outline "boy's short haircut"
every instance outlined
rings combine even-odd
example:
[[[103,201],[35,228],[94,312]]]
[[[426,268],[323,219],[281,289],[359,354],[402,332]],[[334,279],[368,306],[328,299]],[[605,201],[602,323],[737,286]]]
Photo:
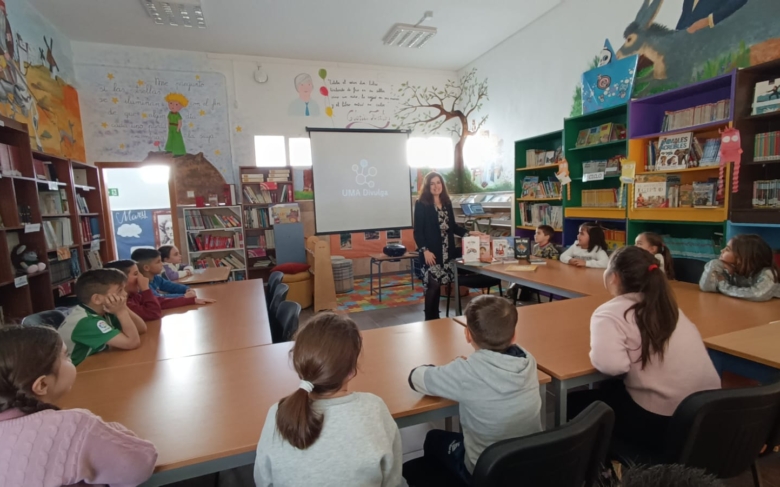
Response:
[[[156,249],[150,248],[138,248],[131,253],[131,259],[133,260],[141,267],[150,263],[161,256],[160,252]]]
[[[106,295],[112,285],[118,285],[123,288],[128,277],[118,269],[108,268],[101,268],[89,270],[81,274],[78,278],[75,285],[75,293],[77,298],[80,303],[87,305],[91,302],[91,297],[96,294],[102,295]]]
[[[518,317],[516,308],[506,299],[490,295],[482,295],[473,299],[466,308],[465,313],[467,320],[467,326],[475,343],[482,349],[503,352],[511,346]]]
[[[114,261],[104,264],[104,268],[115,269],[127,274],[133,266],[137,265],[136,261],[129,259],[125,259],[123,260],[118,260]]]
[[[539,225],[536,230],[539,230],[545,235],[551,238],[555,235],[555,231],[552,226],[548,225]]]
[[[172,245],[165,245],[160,247],[159,246],[158,250],[163,261],[166,261],[170,256],[171,251],[175,247]]]

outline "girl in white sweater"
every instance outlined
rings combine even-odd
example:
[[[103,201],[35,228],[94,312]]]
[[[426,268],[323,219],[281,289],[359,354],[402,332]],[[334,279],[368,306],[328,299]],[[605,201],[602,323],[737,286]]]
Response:
[[[635,238],[635,246],[639,247],[653,254],[660,268],[669,280],[674,280],[674,266],[672,256],[670,250],[665,244],[661,235],[653,232],[642,232]]]
[[[609,262],[609,258],[606,252],[607,246],[604,233],[601,227],[593,223],[585,223],[580,226],[577,241],[564,252],[559,258],[562,263],[580,267],[606,268]]]

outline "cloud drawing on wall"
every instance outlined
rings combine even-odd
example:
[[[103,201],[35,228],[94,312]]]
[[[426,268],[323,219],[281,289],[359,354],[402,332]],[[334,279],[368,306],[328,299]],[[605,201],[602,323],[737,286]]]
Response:
[[[120,226],[117,230],[117,235],[121,237],[125,237],[140,238],[140,234],[142,233],[142,229],[139,225],[132,223],[134,224],[124,224]]]

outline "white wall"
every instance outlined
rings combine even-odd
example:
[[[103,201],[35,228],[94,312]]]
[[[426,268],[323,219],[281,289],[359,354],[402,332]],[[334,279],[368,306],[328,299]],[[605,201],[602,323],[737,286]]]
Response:
[[[104,176],[107,189],[114,188],[118,190],[119,196],[109,196],[110,211],[154,209],[170,208],[168,181],[152,182],[147,182],[142,179],[140,169],[126,168],[109,168],[104,170]]]

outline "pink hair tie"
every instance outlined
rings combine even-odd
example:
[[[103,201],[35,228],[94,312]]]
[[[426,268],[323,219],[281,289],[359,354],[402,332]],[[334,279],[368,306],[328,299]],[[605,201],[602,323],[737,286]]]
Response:
[[[658,265],[654,264],[652,264],[648,267],[648,271],[650,271],[650,272],[656,269],[658,269]]]

